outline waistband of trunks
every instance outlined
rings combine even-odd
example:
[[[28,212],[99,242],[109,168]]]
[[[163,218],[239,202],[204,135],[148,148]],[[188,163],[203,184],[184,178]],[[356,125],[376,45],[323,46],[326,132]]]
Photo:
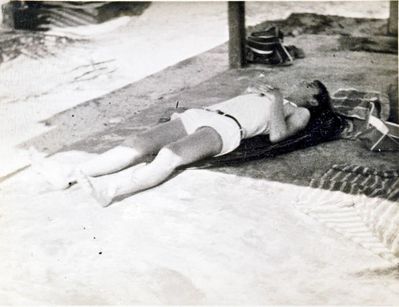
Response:
[[[243,137],[243,131],[242,127],[240,123],[235,117],[220,110],[214,110],[206,108],[204,108],[205,111],[214,112],[220,115],[230,118],[235,121],[235,122],[239,128],[241,140]]]

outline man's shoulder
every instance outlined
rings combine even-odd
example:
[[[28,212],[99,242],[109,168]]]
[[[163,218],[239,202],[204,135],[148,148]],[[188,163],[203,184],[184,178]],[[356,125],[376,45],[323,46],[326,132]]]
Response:
[[[302,107],[297,107],[295,108],[296,112],[298,112],[300,114],[305,116],[306,115],[310,116],[310,112],[308,108]]]
[[[297,107],[294,112],[296,120],[296,122],[298,125],[303,127],[307,125],[310,119],[311,115],[310,111],[306,108],[302,107]]]

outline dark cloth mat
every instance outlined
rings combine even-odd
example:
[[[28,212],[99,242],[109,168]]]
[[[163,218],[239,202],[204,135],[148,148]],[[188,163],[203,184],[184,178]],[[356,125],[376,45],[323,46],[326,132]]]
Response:
[[[345,121],[342,117],[330,112],[325,112],[318,117],[313,119],[303,131],[296,135],[281,142],[274,144],[271,143],[268,136],[258,136],[248,139],[243,140],[241,144],[237,149],[230,153],[219,157],[214,157],[189,165],[201,168],[217,167],[220,166],[237,164],[253,160],[267,158],[312,146],[325,142],[338,139],[345,126]]]

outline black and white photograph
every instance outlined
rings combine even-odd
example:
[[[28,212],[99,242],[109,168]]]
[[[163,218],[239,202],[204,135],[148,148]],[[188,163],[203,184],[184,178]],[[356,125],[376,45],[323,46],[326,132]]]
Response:
[[[46,1],[0,0],[0,306],[114,305],[283,306],[304,305],[313,306],[399,306],[399,113],[398,90],[398,1],[382,1]]]

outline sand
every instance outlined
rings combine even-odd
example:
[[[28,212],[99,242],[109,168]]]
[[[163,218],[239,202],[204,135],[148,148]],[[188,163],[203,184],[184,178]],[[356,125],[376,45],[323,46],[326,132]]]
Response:
[[[358,162],[372,156],[357,145],[339,142],[279,157],[269,161],[260,161],[227,170],[230,174],[205,170],[186,170],[157,188],[122,199],[106,209],[101,208],[77,186],[65,191],[54,191],[29,168],[0,183],[0,304],[228,304],[284,304],[399,305],[398,271],[396,266],[323,225],[297,208],[297,196],[304,192],[303,188],[281,179],[310,176],[315,170],[312,159],[321,165],[324,160],[342,162],[350,158]],[[62,85],[45,93],[38,86],[47,84],[42,80],[28,89],[33,96],[25,100],[26,92],[14,87],[13,93],[21,95],[21,100],[14,99],[13,103],[0,104],[0,113],[5,115],[2,128],[2,169],[5,173],[27,163],[16,154],[14,146],[26,141],[56,153],[64,146],[99,152],[121,140],[126,134],[144,129],[178,99],[187,103],[194,97],[193,105],[212,102],[235,93],[243,82],[251,76],[251,70],[223,72],[227,67],[225,45],[197,57],[189,59],[114,93],[69,109],[80,102],[135,80],[135,72],[141,78],[152,71],[129,70],[125,63],[131,54],[111,49],[121,42],[105,31],[95,38],[104,45],[104,53],[89,53],[84,59],[74,58],[81,70],[58,79]],[[342,84],[342,76],[351,62],[357,64],[346,81],[357,86],[375,85],[391,78],[393,65],[398,59],[382,54],[373,66],[363,65],[373,54],[337,52],[337,63],[328,58],[329,65],[337,65],[328,81],[334,90]],[[188,18],[159,20],[169,30],[158,33],[155,28],[142,27],[143,32],[130,33],[125,26],[140,21],[121,19],[114,21],[120,38],[152,34],[177,44],[200,38],[185,35],[176,25],[194,25],[206,16],[216,38],[224,41],[226,33],[224,17],[207,15],[211,10],[205,5],[194,6]],[[295,38],[294,44],[313,42],[316,46],[302,62],[298,62],[284,74],[283,69],[265,68],[274,72],[277,79],[287,82],[316,63],[330,67],[321,59],[326,48],[335,47],[335,39],[324,36],[305,36]],[[378,17],[379,2],[359,6],[351,1],[343,6],[322,2],[310,10],[336,10],[349,14]],[[69,151],[50,157],[58,161],[82,161],[94,155],[78,151]],[[31,62],[29,68],[50,62],[61,76],[64,68],[55,59]],[[70,80],[87,73],[94,78],[66,86]],[[163,4],[157,3],[146,14],[162,11],[166,15],[174,10],[161,10]],[[395,161],[384,155],[372,160],[375,164]],[[191,34],[204,34],[204,44],[213,40],[193,26]],[[288,14],[284,6],[270,10],[274,14]],[[121,59],[102,63],[113,51]],[[379,72],[374,84],[366,74],[371,71]],[[328,157],[329,153],[342,150],[348,157],[336,156]],[[296,8],[301,10],[314,4],[299,2]],[[51,128],[50,132],[32,140],[33,136]],[[190,55],[183,48],[179,61]],[[58,127],[37,124],[38,119]],[[115,42],[109,50],[107,37]],[[293,172],[293,161],[301,161]],[[201,51],[191,44],[193,54]],[[262,11],[249,9],[249,15]],[[49,119],[49,115],[68,109]],[[382,2],[380,7],[387,9],[387,2]],[[128,40],[123,48],[134,44]],[[82,68],[88,63],[94,63],[92,67]]]
[[[1,184],[0,246],[2,259],[0,263],[0,300],[2,304],[242,304],[304,304],[397,305],[399,301],[398,275],[390,263],[323,226],[295,208],[296,198],[303,188],[291,185],[230,175],[204,170],[188,170],[180,173],[168,182],[154,189],[122,199],[106,209],[101,208],[77,186],[65,191],[50,191],[48,185],[29,169]],[[57,161],[83,161],[92,155],[79,152],[67,152],[51,157]]]
[[[52,38],[44,39],[44,45],[50,53],[44,56],[30,54],[29,50],[23,50],[26,55],[0,65],[0,137],[2,144],[0,148],[0,178],[28,164],[26,152],[17,145],[54,128],[46,126],[42,122],[53,115],[132,83],[172,65],[215,47],[227,41],[228,37],[226,2],[202,2],[176,3],[154,2],[141,16],[123,17],[101,24],[73,28],[53,29],[49,34],[63,35],[75,39],[84,39],[84,42],[77,42],[60,47],[54,47]],[[309,12],[358,17],[388,18],[388,1],[367,2],[367,6],[353,2],[296,2],[294,6],[289,2],[275,2],[272,6],[261,2],[247,3],[247,25],[254,25],[265,20],[286,18],[291,12]]]

